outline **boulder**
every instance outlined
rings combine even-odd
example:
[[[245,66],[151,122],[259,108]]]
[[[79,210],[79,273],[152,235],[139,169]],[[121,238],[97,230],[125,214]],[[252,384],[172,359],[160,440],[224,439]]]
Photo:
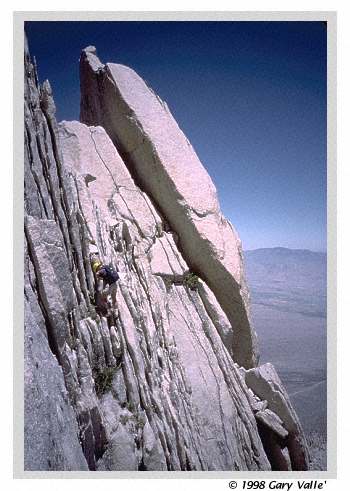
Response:
[[[292,467],[293,470],[307,470],[309,466],[309,460],[310,460],[307,442],[298,417],[292,406],[288,395],[275,369],[271,363],[267,363],[259,367],[245,371],[245,381],[247,385],[259,398],[264,399],[268,402],[268,408],[271,410],[279,417],[288,433],[286,444],[288,449]]]
[[[253,369],[247,370],[245,374],[245,381],[248,387],[261,399],[267,400],[269,408],[282,420],[287,430],[292,432],[297,431],[300,426],[298,418],[290,402],[289,398],[277,373],[274,367],[270,362]]]
[[[284,438],[288,435],[288,431],[282,426],[282,420],[274,413],[268,409],[264,409],[266,410],[257,411],[255,416],[259,421],[265,425],[282,438]]]

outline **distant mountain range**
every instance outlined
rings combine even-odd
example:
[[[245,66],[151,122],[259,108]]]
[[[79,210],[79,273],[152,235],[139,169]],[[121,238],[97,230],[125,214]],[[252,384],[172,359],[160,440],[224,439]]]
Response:
[[[299,249],[295,250],[279,247],[244,251],[247,275],[253,301],[256,304],[267,305],[281,310],[301,313],[305,315],[326,317],[327,264],[327,257],[325,253]]]
[[[250,289],[252,318],[258,334],[262,362],[271,361],[276,367],[291,397],[293,403],[307,432],[316,430],[322,433],[326,433],[326,326],[327,260],[326,253],[277,247],[244,251],[245,262],[248,284]]]

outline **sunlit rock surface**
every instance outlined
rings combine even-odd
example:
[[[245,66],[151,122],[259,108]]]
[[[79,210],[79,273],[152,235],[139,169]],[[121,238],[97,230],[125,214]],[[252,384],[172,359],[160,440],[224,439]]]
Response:
[[[127,76],[135,83],[135,90],[127,91],[127,106],[120,113],[117,103],[113,110],[122,127],[128,128],[129,108],[133,104],[141,111],[131,124],[130,136],[119,147],[103,115],[103,100],[100,92],[106,69],[94,58],[88,60],[88,89],[90,95],[96,92],[96,106],[82,108],[87,125],[76,121],[57,124],[50,84],[39,87],[35,68],[26,49],[25,58],[25,356],[25,470],[132,470],[136,471],[265,470],[295,465],[287,443],[291,432],[297,428],[296,444],[306,456],[303,468],[308,466],[307,451],[297,417],[289,404],[285,412],[280,411],[269,391],[250,387],[246,378],[256,363],[255,335],[248,318],[248,299],[238,237],[220,212],[214,185],[168,111],[131,70],[123,67],[119,83],[127,90]],[[102,316],[94,304],[95,284],[88,254],[97,250],[104,262],[119,269],[120,277],[117,296],[119,313]],[[144,147],[138,145],[139,132],[134,127],[143,124],[146,132]],[[137,158],[131,166],[129,145],[134,145]],[[150,163],[150,149],[153,144],[156,151],[154,166]],[[152,180],[159,182],[159,196],[152,187]],[[181,177],[188,164],[188,180]],[[149,165],[150,178],[148,184],[145,175]],[[297,427],[290,427],[290,418],[297,422]],[[82,57],[93,56],[90,48]],[[288,397],[281,387],[286,402]]]

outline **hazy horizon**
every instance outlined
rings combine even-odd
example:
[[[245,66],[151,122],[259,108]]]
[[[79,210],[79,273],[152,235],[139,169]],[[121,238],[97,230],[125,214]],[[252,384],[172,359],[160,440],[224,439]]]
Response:
[[[286,247],[280,246],[273,246],[269,247],[256,247],[253,249],[245,249],[243,250],[248,252],[251,251],[256,251],[260,249],[285,249],[291,251],[305,251],[318,253],[323,254],[327,254],[327,250],[326,249],[317,251],[316,250],[301,248]]]
[[[322,250],[315,250],[303,248],[292,248],[280,246],[276,245],[277,246],[265,247],[259,247],[248,249],[246,248],[242,249],[246,252],[255,251],[265,249],[285,249],[291,251],[306,251],[314,253],[318,253],[327,254],[327,250],[326,249]]]
[[[251,317],[257,332],[261,356],[260,363],[271,362],[275,367],[286,388],[306,432],[315,430],[325,435],[327,426],[327,257],[325,253],[317,253],[306,250],[297,250],[269,248],[245,252],[245,270],[250,293]]]
[[[58,120],[79,119],[79,54],[86,45],[95,45],[101,61],[125,64],[131,67],[165,100],[178,123],[192,144],[215,184],[223,213],[233,223],[241,238],[244,250],[277,247],[326,251],[326,40],[327,30],[323,22],[46,22],[26,22],[30,51],[37,61],[40,80],[49,79],[52,85]]]

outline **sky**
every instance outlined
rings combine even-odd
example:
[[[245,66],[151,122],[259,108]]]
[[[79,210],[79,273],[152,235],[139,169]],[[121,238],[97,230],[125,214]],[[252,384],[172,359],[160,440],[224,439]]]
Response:
[[[26,22],[26,29],[31,54],[37,60],[40,82],[48,78],[52,86],[59,120],[79,120],[79,55],[84,46],[95,45],[100,61],[120,63],[131,67],[165,100],[179,125],[189,139],[216,186],[222,210],[238,231],[245,250],[276,246],[326,251],[326,104],[327,88],[326,25],[322,22],[105,22]]]

